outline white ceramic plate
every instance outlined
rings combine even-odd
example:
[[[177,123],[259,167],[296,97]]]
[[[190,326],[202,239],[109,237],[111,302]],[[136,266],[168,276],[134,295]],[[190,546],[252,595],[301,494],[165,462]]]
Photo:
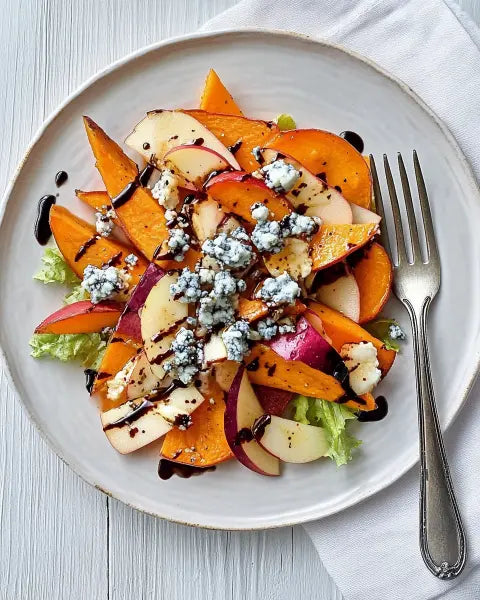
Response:
[[[29,414],[58,455],[92,485],[141,510],[176,521],[208,527],[235,529],[258,529],[304,522],[340,511],[377,492],[400,477],[417,460],[417,432],[413,369],[410,347],[406,346],[380,390],[389,399],[390,413],[383,422],[358,425],[358,434],[364,442],[355,461],[339,470],[327,460],[310,464],[285,466],[281,478],[260,477],[232,461],[200,477],[162,481],[156,475],[159,443],[131,456],[121,456],[112,449],[102,431],[97,410],[85,392],[82,369],[52,361],[36,361],[29,357],[28,341],[35,325],[60,305],[64,290],[31,281],[43,251],[34,241],[33,230],[37,201],[42,194],[55,192],[54,175],[60,168],[69,172],[69,180],[59,191],[59,202],[87,217],[88,211],[74,196],[73,189],[99,189],[100,183],[82,125],[81,115],[88,114],[120,142],[149,108],[196,107],[204,79],[210,66],[217,70],[247,115],[271,119],[281,112],[292,113],[299,126],[324,128],[336,132],[348,129],[359,132],[366,142],[366,151],[378,155],[400,151],[406,156],[416,147],[422,163],[431,200],[442,260],[442,289],[431,313],[430,334],[433,370],[441,421],[445,427],[451,422],[465,398],[478,366],[480,314],[475,304],[478,291],[480,243],[477,228],[480,221],[480,197],[466,163],[452,137],[425,106],[404,87],[371,64],[336,47],[288,34],[259,31],[245,31],[192,36],[156,45],[120,61],[84,85],[43,125],[7,194],[1,231],[0,260],[0,306],[1,344],[6,355],[12,380]],[[385,311],[407,326],[406,314],[394,300]]]

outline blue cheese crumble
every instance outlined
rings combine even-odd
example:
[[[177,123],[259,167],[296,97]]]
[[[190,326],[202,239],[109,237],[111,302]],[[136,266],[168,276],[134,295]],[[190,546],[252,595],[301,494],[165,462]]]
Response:
[[[257,330],[261,338],[266,340],[270,340],[275,337],[278,333],[278,326],[273,319],[269,318],[265,318],[267,319],[258,321],[257,326]]]
[[[260,253],[267,252],[274,254],[280,253],[284,246],[283,234],[281,226],[278,221],[259,221],[253,229],[251,236],[251,240]]]
[[[184,268],[180,274],[176,282],[170,285],[170,294],[174,299],[184,303],[193,303],[199,300],[202,295],[202,290],[200,284],[200,279],[198,274],[191,271],[187,268]]]
[[[248,322],[243,320],[238,320],[222,332],[222,339],[227,350],[227,359],[232,361],[241,362],[245,354],[249,353],[249,348],[248,341],[250,332],[250,328]]]
[[[173,353],[173,359],[164,362],[163,366],[166,372],[173,377],[180,380],[183,384],[189,384],[200,369],[203,361],[203,345],[195,337],[192,331],[181,327],[177,333],[172,343],[170,348]]]
[[[300,296],[301,291],[299,286],[286,271],[283,274],[273,278],[269,278],[265,279],[264,283],[260,290],[257,292],[256,297],[262,299],[268,306],[272,307],[291,304],[295,303],[296,298]]]
[[[114,210],[108,210],[106,213],[98,212],[95,213],[95,224],[96,230],[99,235],[103,237],[109,237],[113,230],[114,226],[112,219],[115,215]]]
[[[246,283],[242,280],[234,278],[229,271],[221,271],[216,273],[214,278],[213,295],[217,297],[224,296],[231,296],[246,289]]]
[[[265,184],[276,192],[281,194],[289,192],[295,185],[301,175],[292,165],[280,159],[273,162],[263,167],[260,171],[264,178]]]
[[[278,333],[282,335],[284,334],[293,333],[296,331],[296,324],[292,318],[287,317],[278,322]]]
[[[280,224],[282,231],[283,237],[291,237],[303,235],[310,236],[317,232],[322,222],[318,217],[312,217],[292,212],[281,220]]]
[[[398,324],[391,324],[389,327],[389,335],[391,339],[396,340],[405,340],[406,338],[406,334]]]
[[[90,295],[91,302],[95,304],[113,297],[117,294],[128,289],[128,281],[131,276],[112,266],[104,269],[100,269],[92,265],[87,265],[84,270],[84,276],[81,285]]]
[[[210,332],[215,327],[225,325],[233,322],[235,318],[235,310],[237,303],[236,296],[221,296],[216,298],[212,291],[206,296],[201,298],[199,304],[197,316],[199,325]]]
[[[252,218],[259,222],[268,220],[270,213],[268,207],[264,204],[258,202],[253,204],[251,208],[251,214]]]
[[[204,242],[202,246],[203,252],[209,256],[215,259],[228,268],[243,268],[249,265],[253,258],[254,254],[247,234],[243,227],[239,227],[229,234],[222,232],[213,239],[209,239]]]
[[[125,257],[124,261],[130,268],[134,268],[138,262],[138,258],[135,254],[131,253]]]
[[[171,252],[175,261],[180,262],[184,259],[185,253],[189,250],[190,246],[190,236],[180,228],[174,228],[169,230],[169,238],[167,243],[169,251]]]
[[[179,184],[179,179],[169,170],[167,169],[162,171],[161,176],[155,184],[151,191],[152,195],[158,202],[162,206],[167,209],[174,210],[180,201],[178,188]]]
[[[257,162],[261,163],[263,159],[262,155],[261,154],[261,150],[260,146],[257,146],[253,147],[251,152]]]

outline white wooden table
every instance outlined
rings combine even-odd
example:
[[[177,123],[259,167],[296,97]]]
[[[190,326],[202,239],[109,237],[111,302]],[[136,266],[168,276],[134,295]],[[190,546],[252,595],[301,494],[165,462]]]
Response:
[[[211,600],[256,599],[289,600],[293,598],[331,600],[340,599],[340,594],[324,569],[311,543],[301,527],[254,533],[238,533],[206,531],[168,523],[139,513],[89,487],[64,465],[43,442],[7,386],[0,369],[0,600],[57,600],[184,599]],[[0,0],[0,157],[0,189],[2,193],[32,135],[47,115],[84,80],[109,63],[138,48],[164,38],[194,30],[211,17],[234,4],[237,0]],[[462,0],[461,5],[480,24],[480,0]]]

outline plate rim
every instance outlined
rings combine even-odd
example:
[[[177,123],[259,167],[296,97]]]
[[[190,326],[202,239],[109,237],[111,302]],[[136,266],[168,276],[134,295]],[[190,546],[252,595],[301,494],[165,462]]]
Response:
[[[426,103],[404,82],[369,58],[340,44],[333,43],[322,38],[285,30],[256,27],[241,27],[195,32],[167,38],[139,48],[112,62],[89,77],[64,99],[44,120],[31,139],[26,150],[8,182],[0,203],[0,230],[2,226],[8,202],[27,159],[48,128],[68,105],[96,82],[125,65],[158,50],[193,40],[224,38],[230,36],[254,34],[300,41],[337,50],[365,64],[400,88],[401,92],[407,95],[432,119],[442,132],[460,162],[469,181],[472,192],[480,199],[480,186],[464,153],[448,127]],[[354,500],[341,501],[331,508],[315,516],[307,515],[291,520],[283,520],[228,526],[204,522],[185,521],[171,516],[150,511],[104,488],[79,470],[73,459],[68,460],[63,455],[63,451],[49,434],[43,430],[21,395],[13,378],[5,350],[0,346],[0,355],[2,359],[5,378],[15,397],[41,437],[62,462],[86,483],[110,497],[120,501],[126,505],[150,516],[185,525],[207,529],[234,531],[246,531],[263,530],[296,525],[316,521],[339,513],[367,500],[396,482],[418,463],[419,458],[417,453],[404,463],[401,469],[392,476],[386,478],[381,482],[358,493]],[[464,384],[456,409],[442,426],[442,431],[446,430],[454,421],[462,409],[477,378],[480,368],[480,354],[477,354],[476,361],[468,370],[468,381]]]

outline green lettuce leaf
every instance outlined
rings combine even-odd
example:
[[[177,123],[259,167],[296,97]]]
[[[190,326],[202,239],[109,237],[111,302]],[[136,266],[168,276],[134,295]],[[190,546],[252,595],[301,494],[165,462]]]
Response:
[[[405,340],[405,335],[395,320],[382,318],[364,325],[364,328],[375,337],[383,342],[387,350],[400,351],[400,347],[399,340]],[[391,335],[391,326],[398,327],[403,337],[399,337],[393,338]]]
[[[66,295],[63,301],[66,304],[72,304],[72,303],[84,300],[89,300],[90,296],[88,292],[79,284],[78,284]]]
[[[282,114],[277,117],[276,122],[278,126],[281,131],[296,129],[296,124],[294,120],[291,115],[287,114]]]
[[[42,259],[43,265],[41,269],[34,275],[34,279],[41,281],[46,284],[51,283],[58,283],[70,285],[78,284],[79,279],[66,263],[58,248],[46,248]]]
[[[97,333],[91,333],[87,334],[34,334],[29,343],[32,349],[31,354],[34,358],[40,358],[45,356],[49,356],[64,361],[68,361],[75,360],[81,362],[85,367],[90,368],[97,369],[100,363],[107,344],[101,335]]]
[[[356,419],[355,413],[344,405],[319,399],[311,398],[300,395],[294,398],[293,403],[294,413],[293,417],[295,421],[306,424],[322,427],[325,431],[330,446],[328,456],[333,459],[338,466],[345,464],[352,459],[352,450],[360,445],[361,441],[349,434],[347,430],[347,421]]]

